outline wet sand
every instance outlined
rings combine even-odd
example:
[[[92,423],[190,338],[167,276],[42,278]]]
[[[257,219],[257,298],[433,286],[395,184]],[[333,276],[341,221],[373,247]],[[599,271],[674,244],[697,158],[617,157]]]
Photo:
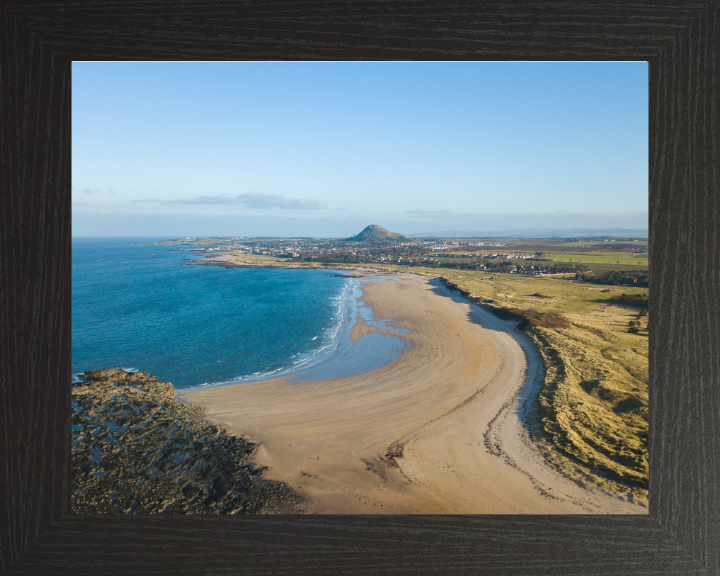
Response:
[[[467,302],[435,280],[407,274],[383,282],[363,282],[364,301],[374,310],[373,320],[392,319],[385,326],[408,329],[410,333],[391,333],[404,339],[408,346],[396,360],[373,370],[353,376],[290,384],[290,377],[180,392],[180,398],[204,407],[209,420],[260,444],[253,461],[269,467],[265,477],[285,482],[307,499],[307,511],[325,514],[491,514],[648,513],[646,508],[592,488],[582,488],[551,469],[529,439],[522,419],[541,375],[541,364],[531,345],[508,323]],[[379,329],[359,321],[350,337],[356,339]]]

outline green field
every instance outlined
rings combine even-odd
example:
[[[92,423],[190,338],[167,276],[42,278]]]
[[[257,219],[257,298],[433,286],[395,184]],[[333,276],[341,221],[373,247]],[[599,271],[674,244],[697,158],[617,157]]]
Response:
[[[596,264],[594,263],[609,264],[616,264],[626,266],[634,266],[647,268],[649,264],[649,259],[647,253],[609,252],[547,252],[544,257],[549,258],[554,262],[577,263]]]
[[[591,247],[595,249],[603,249],[603,247],[611,247],[615,245],[621,244],[625,245],[629,244],[640,247],[648,247],[648,239],[626,240],[616,240],[586,239],[575,241],[568,241],[560,239],[502,238],[463,238],[461,239],[444,239],[448,241],[475,242],[480,242],[494,244],[500,244],[499,249],[509,246],[513,246],[518,248],[523,245],[528,246],[534,246],[541,245],[548,249],[554,247],[558,248],[573,247]]]
[[[614,271],[621,272],[626,271],[630,272],[637,271],[635,272],[647,271],[649,265],[640,265],[629,263],[614,264],[604,263],[585,263],[592,272],[597,273],[601,273]],[[562,262],[557,262],[557,265],[562,265]],[[578,262],[579,265],[584,262]],[[567,264],[574,264],[572,263],[564,263]]]
[[[593,241],[583,240],[585,241],[567,242],[562,242],[561,246],[568,247],[579,247],[598,246],[602,245],[604,246],[611,247],[619,242],[613,241]],[[639,240],[632,240],[630,241],[624,240],[618,243],[627,244],[633,244],[639,247],[648,247],[648,239],[641,239]]]
[[[555,264],[586,264],[595,272],[620,271],[638,271],[648,269],[649,262],[648,253],[610,252],[544,252],[541,260],[503,259],[517,265],[545,267]],[[459,257],[439,256],[433,256],[440,262],[458,263],[465,262],[478,262],[478,258],[470,255],[474,253],[456,252]],[[496,251],[478,251],[479,254],[503,253],[497,249]],[[522,251],[516,250],[511,253],[523,253]],[[498,260],[491,260],[488,262],[495,262]],[[530,255],[534,252],[525,252]]]

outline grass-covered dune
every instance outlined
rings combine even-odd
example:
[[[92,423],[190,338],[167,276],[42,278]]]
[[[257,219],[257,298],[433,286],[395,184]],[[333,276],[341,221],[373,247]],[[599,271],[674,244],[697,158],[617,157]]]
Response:
[[[648,353],[647,314],[638,314],[647,307],[648,288],[626,287],[607,287],[551,277],[532,277],[470,271],[413,267],[411,272],[443,277],[448,285],[460,291],[465,297],[505,318],[516,320],[540,352],[546,368],[544,383],[535,408],[532,429],[548,460],[565,474],[579,481],[591,480],[611,492],[618,491],[647,498],[648,476]],[[629,331],[629,321],[639,322],[640,329],[636,334]],[[409,271],[405,266],[382,266],[382,268]]]

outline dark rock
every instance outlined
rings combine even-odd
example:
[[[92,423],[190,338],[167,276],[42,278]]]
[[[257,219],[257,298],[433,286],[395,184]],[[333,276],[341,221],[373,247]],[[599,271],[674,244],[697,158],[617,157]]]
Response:
[[[282,483],[261,479],[265,468],[252,464],[249,460],[256,448],[255,444],[229,434],[204,419],[201,409],[177,400],[173,385],[141,372],[133,373],[118,369],[87,371],[72,388],[72,512],[78,514],[205,514],[248,514],[264,512],[299,512],[300,498]]]

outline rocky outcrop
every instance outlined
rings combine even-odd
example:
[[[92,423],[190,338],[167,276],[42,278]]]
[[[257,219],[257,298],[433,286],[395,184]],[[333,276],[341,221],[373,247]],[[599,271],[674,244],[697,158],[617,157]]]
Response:
[[[263,479],[264,468],[252,464],[249,460],[257,445],[230,434],[205,420],[199,408],[177,400],[174,386],[142,372],[130,372],[120,369],[104,369],[85,372],[72,387],[72,512],[78,514],[146,514],[161,513],[184,514],[244,514],[299,511],[300,499],[284,484]]]

